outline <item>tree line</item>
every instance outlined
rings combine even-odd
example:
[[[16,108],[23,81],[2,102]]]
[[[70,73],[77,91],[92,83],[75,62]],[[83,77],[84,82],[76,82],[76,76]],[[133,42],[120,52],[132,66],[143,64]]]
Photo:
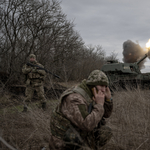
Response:
[[[113,53],[108,57],[106,57],[105,52],[101,46],[86,46],[83,40],[79,34],[74,28],[74,23],[71,21],[66,19],[66,14],[62,13],[61,4],[58,0],[1,0],[0,5],[0,71],[9,73],[9,82],[17,82],[22,81],[22,74],[21,70],[23,65],[28,61],[28,57],[32,52],[36,55],[39,62],[44,65],[46,69],[50,70],[52,72],[57,74],[61,77],[63,81],[80,80],[87,77],[90,72],[95,69],[100,69],[102,65],[106,62],[106,60],[111,58],[116,59],[117,54]]]

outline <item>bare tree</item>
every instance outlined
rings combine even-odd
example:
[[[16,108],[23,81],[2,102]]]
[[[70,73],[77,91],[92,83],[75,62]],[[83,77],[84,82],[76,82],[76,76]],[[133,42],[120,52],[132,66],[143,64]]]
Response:
[[[52,72],[60,75],[62,79],[66,81],[71,80],[75,80],[80,79],[86,77],[88,73],[94,69],[100,69],[104,62],[105,53],[101,46],[85,46],[83,41],[81,37],[78,32],[74,30],[74,26],[73,22],[67,20],[65,15],[62,11],[60,6],[60,2],[56,0],[3,0],[0,4],[0,63],[0,68],[5,71],[9,73],[13,82],[22,81],[21,76],[21,69],[24,63],[26,63],[28,57],[30,53],[36,54],[39,61],[48,69]]]
[[[95,46],[89,45],[90,46],[85,46],[84,49],[83,49],[76,66],[77,72],[76,74],[74,71],[74,75],[78,78],[77,79],[81,80],[82,79],[87,78],[87,77],[91,71],[96,69],[100,69],[104,63],[105,53],[105,52],[102,47],[98,45],[99,46]]]
[[[58,1],[54,0],[49,1],[47,0],[40,1],[22,0],[23,1],[15,0],[8,0],[1,3],[1,10],[2,8],[0,19],[1,19],[0,30],[1,34],[0,35],[0,46],[2,50],[0,53],[0,61],[3,62],[2,68],[7,68],[7,72],[11,75],[21,71],[21,66],[25,63],[27,56],[31,53],[35,53],[40,61],[49,68],[49,64],[51,65],[51,69],[54,71],[62,67],[60,66],[64,64],[64,60],[70,56],[74,50],[83,45],[82,39],[80,37],[73,29],[73,23],[66,20],[66,15],[62,13],[60,5]]]
[[[105,58],[106,61],[111,60],[119,61],[117,57],[119,55],[117,53],[113,51],[114,52],[109,53],[111,54]]]

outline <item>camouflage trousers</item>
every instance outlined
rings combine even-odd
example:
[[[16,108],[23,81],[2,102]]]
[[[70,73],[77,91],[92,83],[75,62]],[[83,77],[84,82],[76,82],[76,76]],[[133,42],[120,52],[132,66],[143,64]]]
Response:
[[[104,125],[103,125],[99,128],[101,129],[97,129],[94,131],[95,141],[95,148],[96,150],[104,146],[104,144],[105,146],[107,142],[108,144],[108,142],[111,138],[113,134],[112,135],[112,131],[111,128],[108,127]]]
[[[72,139],[71,137],[75,134],[72,132],[70,132],[70,138],[69,142],[71,143],[66,144],[65,149],[68,150],[89,150],[87,149],[92,150],[90,149],[94,150],[98,150],[108,143],[108,142],[111,138],[112,136],[112,132],[110,128],[106,126],[102,125],[104,126],[102,126],[98,129],[93,129],[95,130],[91,132],[91,133],[87,135],[86,139],[84,139],[82,144],[79,142],[73,140],[72,142],[71,138]]]
[[[25,104],[29,103],[30,102],[31,102],[32,97],[33,99],[34,91],[36,91],[38,98],[41,102],[46,102],[46,99],[44,95],[44,90],[43,85],[38,86],[34,86],[34,87],[30,85],[29,84],[26,88],[26,89],[25,93],[26,97],[24,101]]]
[[[67,118],[63,117],[61,113],[59,112],[53,111],[52,115],[51,116],[51,120],[50,125],[52,136],[51,144],[50,145],[55,148],[50,148],[53,150],[53,149],[66,150],[88,150],[89,148],[93,150],[97,150],[102,147],[110,140],[112,136],[112,132],[110,128],[104,125],[101,125],[100,128],[96,128],[89,132],[85,131],[82,130],[77,127],[73,126]]]

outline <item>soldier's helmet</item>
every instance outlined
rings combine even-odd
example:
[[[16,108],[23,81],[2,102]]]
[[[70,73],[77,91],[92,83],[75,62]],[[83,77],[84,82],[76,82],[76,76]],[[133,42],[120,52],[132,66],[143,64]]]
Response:
[[[104,72],[103,72],[100,70],[95,70],[91,72],[87,80],[86,79],[86,84],[89,85],[95,85],[93,86],[99,85],[103,85],[108,86],[109,84],[108,78],[107,77]]]
[[[29,58],[33,58],[36,59],[36,56],[34,54],[30,54],[29,57]]]

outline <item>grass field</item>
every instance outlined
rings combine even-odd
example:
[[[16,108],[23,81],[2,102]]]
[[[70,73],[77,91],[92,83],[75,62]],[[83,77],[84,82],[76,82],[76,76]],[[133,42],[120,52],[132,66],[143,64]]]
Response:
[[[38,101],[33,101],[32,106],[31,104],[27,113],[22,113],[23,106],[22,102],[23,96],[21,95],[13,95],[9,93],[5,92],[1,93],[0,100],[0,137],[13,147],[18,150],[40,150],[44,147],[46,147],[46,150],[49,150],[48,146],[50,137],[51,136],[49,124],[50,124],[50,118],[51,112],[55,107],[58,104],[58,99],[48,100],[47,110],[45,111],[38,107]],[[138,89],[132,90],[127,89],[129,90],[115,92],[113,96],[114,106],[113,112],[110,118],[107,119],[107,126],[111,127],[113,132],[113,137],[109,142],[104,148],[104,150],[149,150],[150,136],[150,94],[149,90],[142,90]],[[9,150],[8,145],[0,141],[0,149]]]

